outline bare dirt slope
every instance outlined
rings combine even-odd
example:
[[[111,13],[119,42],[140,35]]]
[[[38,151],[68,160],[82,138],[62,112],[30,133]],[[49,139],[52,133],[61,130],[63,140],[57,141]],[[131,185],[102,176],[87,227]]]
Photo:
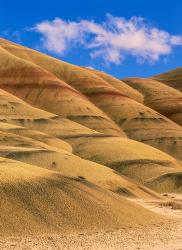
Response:
[[[139,141],[157,148],[181,160],[182,140],[182,128],[171,122],[171,121],[154,110],[142,104],[142,97],[139,92],[122,82],[120,86],[118,80],[107,75],[96,71],[90,70],[73,65],[35,51],[9,42],[1,39],[0,43],[3,53],[7,53],[2,57],[1,64],[2,62],[1,73],[2,76],[8,72],[7,82],[3,81],[1,87],[22,98],[33,105],[53,113],[65,116],[88,127],[103,133],[118,136],[125,136],[124,133],[130,138]],[[15,77],[15,71],[13,71],[13,82],[8,83],[9,76],[11,71],[11,66],[3,61],[7,61],[7,55],[10,61],[21,68],[26,66],[28,72],[31,72],[31,78],[26,75],[19,75]],[[23,82],[19,86],[18,91],[15,83],[18,76],[18,82]],[[32,84],[31,81],[36,81],[40,84]],[[159,136],[158,131],[162,131]]]
[[[181,85],[182,77],[182,67],[178,67],[180,68],[177,68],[173,70],[161,74],[153,77],[153,78],[165,83],[165,84],[170,86],[180,91],[182,91],[182,83]]]
[[[179,91],[160,82],[153,79],[139,78],[125,78],[127,79],[123,79],[123,81],[140,92],[143,96],[145,105],[148,106],[162,114],[180,125],[182,125],[182,93]]]
[[[135,227],[139,222],[143,225],[149,225],[153,223],[162,221],[162,217],[138,205],[133,204],[128,200],[103,189],[83,179],[67,177],[61,175],[56,172],[47,170],[15,161],[0,158],[1,163],[0,168],[0,198],[1,202],[0,225],[0,236],[23,235],[57,232],[72,232],[84,230],[103,230],[125,226],[130,226]],[[137,212],[138,216],[135,216]]]
[[[1,145],[1,155],[28,163],[55,170],[60,170],[65,174],[69,174],[70,170],[72,174],[76,171],[77,175],[87,177],[80,171],[78,171],[78,163],[84,165],[80,158],[64,152],[64,150],[72,152],[85,159],[106,165],[121,173],[137,180],[142,183],[146,181],[151,177],[157,177],[161,174],[177,171],[179,165],[175,159],[153,148],[135,141],[130,140],[126,138],[105,135],[90,129],[72,121],[33,107],[20,99],[3,90],[0,90],[1,97],[0,102],[1,111],[0,115],[1,119],[0,126],[2,147]],[[6,140],[2,139],[6,136]]]
[[[175,89],[155,80],[128,79],[121,81],[105,73],[73,65],[2,39],[0,39],[0,188],[0,249],[2,244],[8,249],[12,241],[9,237],[22,236],[15,239],[14,250],[17,246],[16,240],[22,241],[23,247],[37,248],[37,237],[58,237],[52,241],[47,238],[42,239],[41,247],[46,245],[49,249],[59,247],[68,247],[68,241],[70,246],[83,247],[78,241],[78,233],[83,234],[80,239],[89,247],[93,239],[99,249],[98,239],[103,237],[105,249],[110,241],[114,247],[127,247],[128,243],[123,245],[121,241],[116,242],[112,233],[106,234],[105,231],[114,231],[118,237],[151,237],[151,231],[159,234],[167,242],[164,236],[172,224],[177,223],[177,228],[181,227],[172,215],[167,217],[162,213],[152,210],[145,203],[154,201],[158,204],[168,204],[169,199],[160,194],[165,192],[182,193],[182,167],[181,163],[182,151],[181,102],[181,93]],[[130,246],[142,247],[132,240],[128,240]],[[98,236],[88,236],[94,232],[99,232]],[[64,233],[65,237],[60,246],[60,240]],[[180,231],[176,229],[176,241]],[[136,234],[136,230],[142,233]]]

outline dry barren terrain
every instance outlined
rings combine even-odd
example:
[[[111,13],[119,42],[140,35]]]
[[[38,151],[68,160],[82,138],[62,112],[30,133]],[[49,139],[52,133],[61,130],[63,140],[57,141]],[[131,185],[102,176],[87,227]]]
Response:
[[[182,246],[182,119],[182,67],[149,79],[139,78],[129,78],[120,80],[103,72],[74,65],[0,38],[0,211],[0,249],[88,249],[92,250],[101,249],[154,249],[181,250]]]

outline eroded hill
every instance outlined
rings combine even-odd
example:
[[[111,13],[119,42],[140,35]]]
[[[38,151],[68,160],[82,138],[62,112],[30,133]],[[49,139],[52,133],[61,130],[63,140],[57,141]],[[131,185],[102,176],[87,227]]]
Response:
[[[136,198],[145,199],[163,199],[159,192],[182,192],[182,170],[181,161],[182,153],[181,100],[179,73],[177,75],[177,85],[168,84],[163,80],[141,79],[137,78],[119,80],[103,72],[76,66],[2,39],[0,39],[0,155],[1,159],[0,184],[0,198],[3,203],[1,210],[1,234],[28,233],[47,232],[48,229],[54,231],[68,231],[119,228],[123,226],[148,225],[153,224],[156,218],[159,223],[165,219],[128,200]]]

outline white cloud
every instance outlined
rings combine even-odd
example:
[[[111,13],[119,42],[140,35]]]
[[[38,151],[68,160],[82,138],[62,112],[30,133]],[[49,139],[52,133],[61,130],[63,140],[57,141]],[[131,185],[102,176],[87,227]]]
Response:
[[[67,21],[57,18],[52,21],[44,21],[35,25],[34,30],[42,35],[43,46],[49,51],[62,55],[68,50],[75,48],[84,48],[88,50],[91,57],[94,58],[100,58],[109,63],[120,64],[126,55],[132,55],[140,62],[146,61],[153,62],[157,61],[162,56],[170,54],[174,46],[182,45],[182,36],[172,35],[166,31],[147,25],[144,19],[140,17],[132,17],[131,19],[127,20],[121,17],[114,17],[108,14],[105,22],[101,23],[97,23],[93,21],[86,20],[82,20],[78,22]]]
[[[66,22],[58,18],[57,18],[51,22],[49,21],[45,21],[36,25],[35,30],[39,32],[43,35],[43,45],[47,50],[52,51],[58,54],[63,54],[68,48],[71,42],[72,43],[77,41],[81,38],[79,38],[80,27],[79,23],[73,22]]]

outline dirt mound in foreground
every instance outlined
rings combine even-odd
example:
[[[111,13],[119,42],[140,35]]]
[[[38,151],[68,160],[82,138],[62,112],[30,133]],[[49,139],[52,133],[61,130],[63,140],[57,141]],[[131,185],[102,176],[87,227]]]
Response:
[[[8,160],[0,158],[1,163],[0,168],[0,197],[1,201],[0,226],[0,235],[4,236],[33,234],[49,232],[60,232],[64,233],[69,232],[73,232],[81,230],[114,229],[126,226],[135,226],[139,223],[143,225],[149,225],[161,221],[162,217],[139,206],[123,198],[108,191],[103,190],[87,181],[74,178],[66,177],[54,172],[15,161]]]

